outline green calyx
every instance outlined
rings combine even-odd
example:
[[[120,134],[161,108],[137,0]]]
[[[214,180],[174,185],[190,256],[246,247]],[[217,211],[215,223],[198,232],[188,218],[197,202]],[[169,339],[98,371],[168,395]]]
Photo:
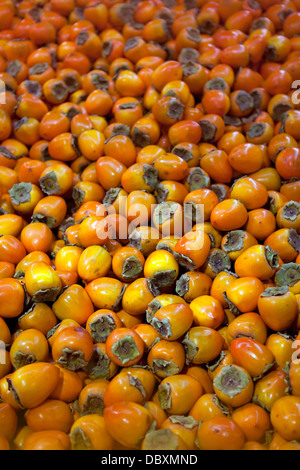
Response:
[[[143,177],[143,178],[148,186],[150,187],[150,189],[154,190],[158,182],[158,170],[152,166],[145,163],[143,167],[143,172],[144,170]]]
[[[221,77],[216,77],[206,82],[206,89],[209,90],[217,90],[225,92],[227,88],[226,84],[227,85],[225,80]]]
[[[203,142],[212,143],[214,142],[217,129],[216,125],[204,119],[199,122],[199,123],[202,130],[202,138]]]
[[[49,228],[54,228],[57,222],[56,219],[55,219],[51,216],[38,213],[34,213],[31,218],[31,220],[33,223],[38,222],[46,224]]]
[[[274,251],[270,246],[266,245],[265,248],[265,255],[268,262],[271,267],[276,269],[277,268],[279,267],[279,256],[278,252]]]
[[[77,427],[73,429],[73,430],[70,434],[70,438],[71,442],[72,450],[93,450],[93,447],[89,438],[88,437],[80,427]]]
[[[190,279],[188,273],[185,273],[181,275],[181,277],[177,280],[176,285],[176,293],[182,297],[188,292],[189,288],[189,281]]]
[[[300,205],[298,202],[294,201],[290,201],[286,203],[283,208],[282,214],[284,218],[291,221],[295,221],[298,217],[300,213]]]
[[[160,225],[164,224],[167,221],[171,219],[174,215],[178,207],[176,203],[172,202],[162,202],[155,208],[154,217],[155,222]]]
[[[221,249],[216,249],[210,253],[206,262],[205,265],[210,267],[214,274],[216,275],[221,272],[226,270],[230,270],[231,266],[231,261],[228,254],[224,253]]]
[[[171,376],[175,375],[179,373],[179,367],[172,361],[168,361],[161,359],[155,359],[153,360],[152,369],[153,373],[156,374],[162,375],[165,377]]]
[[[171,409],[172,405],[171,390],[170,384],[166,382],[164,383],[159,385],[158,388],[158,395],[161,406],[164,410],[168,410]]]
[[[29,202],[30,202],[31,198],[32,184],[23,182],[13,185],[12,187],[8,192],[11,198],[12,203],[17,206],[24,203]]]
[[[121,361],[122,365],[125,365],[132,360],[134,360],[139,357],[140,354],[138,349],[135,343],[133,338],[130,336],[124,336],[126,337],[122,338],[114,343],[111,349],[112,353]]]
[[[115,303],[115,304],[112,305],[111,308],[113,311],[117,311],[118,310],[120,305],[122,301],[123,295],[125,291],[126,287],[124,286],[122,289],[120,294],[118,298]]]
[[[300,265],[297,264],[293,262],[289,262],[291,263],[287,263],[283,264],[277,272],[275,276],[275,281],[278,286],[287,286],[291,287],[297,283],[300,279]]]
[[[292,228],[289,231],[289,233],[288,240],[292,247],[299,253],[300,251],[300,236],[296,230]]]
[[[214,387],[219,390],[230,398],[234,398],[234,397],[242,392],[247,386],[250,380],[249,376],[244,372],[240,369],[233,365],[228,365],[221,369],[220,373],[216,376],[213,382]]]
[[[168,189],[164,187],[162,183],[158,183],[156,186],[155,191],[155,197],[158,204],[162,203],[166,201],[169,193],[169,191]]]
[[[187,365],[191,363],[197,354],[199,349],[189,338],[189,334],[187,333],[182,342],[183,345],[185,350],[186,359],[186,363]]]
[[[188,429],[192,429],[199,426],[197,425],[199,424],[192,416],[172,415],[169,418],[172,423],[175,424],[179,424],[185,428]]]
[[[221,202],[225,199],[227,198],[227,193],[226,189],[223,185],[219,184],[212,184],[210,187],[211,190],[214,191],[218,198],[219,202]]]
[[[95,72],[92,72],[91,75],[91,80],[94,87],[101,90],[107,91],[109,87],[109,80],[104,76],[99,73]]]
[[[240,90],[237,95],[236,100],[239,107],[241,111],[245,112],[249,110],[252,110],[254,105],[253,99],[251,95],[245,91],[244,90]]]
[[[228,232],[225,238],[225,242],[222,247],[222,248],[226,253],[236,251],[238,251],[242,249],[244,245],[244,241],[245,233],[243,230],[235,230]]]
[[[13,385],[11,378],[6,378],[6,381],[8,385],[8,389],[11,393],[18,406],[22,409],[25,409],[21,402],[19,397]]]
[[[151,323],[153,318],[155,314],[162,306],[158,300],[157,299],[153,299],[148,305],[148,307],[146,311],[146,317],[147,323]]]
[[[190,219],[194,222],[200,223],[204,221],[202,208],[197,204],[194,202],[190,201],[184,203],[184,213],[186,217]]]
[[[278,286],[266,288],[264,292],[261,295],[261,297],[267,297],[280,296],[285,294],[289,291],[288,286],[282,285],[284,286]]]
[[[181,119],[184,111],[184,106],[180,101],[175,98],[171,98],[169,102],[167,113],[167,114],[170,119],[179,120]]]
[[[129,137],[130,137],[130,127],[124,124],[118,123],[114,125],[112,132],[112,137],[122,135]]]
[[[215,404],[222,412],[225,416],[230,417],[231,413],[229,407],[219,400],[219,399],[216,394],[213,394],[213,401]]]
[[[82,189],[75,186],[72,191],[72,197],[75,202],[77,206],[81,206],[83,202],[85,197],[85,193]]]
[[[114,319],[109,315],[104,315],[96,319],[92,322],[89,325],[91,333],[90,333],[94,343],[104,343],[109,335],[116,327]]]
[[[158,319],[154,317],[152,320],[152,325],[160,335],[161,336],[166,339],[172,336],[173,332],[172,334],[171,326],[168,320],[165,318],[162,320],[158,320]]]
[[[214,371],[220,364],[225,356],[225,352],[223,351],[221,351],[221,352],[217,358],[210,362],[206,364],[207,369],[211,370],[209,371]]]
[[[150,282],[153,286],[158,288],[159,289],[163,287],[172,286],[175,281],[177,277],[177,271],[173,269],[174,270],[168,270],[156,272],[150,280]]]
[[[81,408],[80,412],[81,416],[89,415],[90,414],[94,414],[103,415],[104,405],[103,395],[89,393],[84,403]]]
[[[226,301],[228,305],[229,310],[235,315],[237,316],[241,314],[241,313],[238,309],[229,299],[226,293],[226,291],[224,291],[223,294],[223,296]]]
[[[109,188],[111,189],[107,190],[102,202],[105,206],[110,206],[117,198],[120,192],[121,188]]]
[[[145,389],[142,384],[142,383],[139,378],[132,375],[129,375],[129,381],[130,385],[134,387],[138,390],[144,400],[146,397],[146,393]]]
[[[134,256],[129,256],[126,260],[123,265],[122,272],[122,277],[126,279],[127,280],[133,280],[137,278],[142,272],[143,271],[143,267],[141,262],[138,258]]]
[[[13,360],[13,364],[15,368],[16,369],[17,369],[26,365],[35,363],[37,361],[36,356],[32,353],[24,353],[20,351],[19,351],[15,353]]]
[[[147,134],[137,127],[136,126],[133,130],[132,135],[132,139],[135,145],[143,148],[144,147],[150,145],[151,141],[150,135]]]
[[[35,292],[32,297],[33,302],[39,303],[40,302],[46,303],[49,302],[55,302],[61,290],[60,287],[54,287],[46,289],[42,289],[40,290]]]
[[[108,356],[96,347],[89,362],[83,369],[88,375],[92,379],[105,379],[109,378],[110,374],[110,366],[111,362]]]
[[[57,180],[57,177],[54,171],[50,171],[48,174],[43,177],[40,178],[39,182],[42,190],[45,194],[49,195],[58,194],[61,190],[61,188]]]
[[[175,434],[171,430],[167,428],[168,429],[160,429],[149,432],[145,435],[144,448],[146,450],[178,450],[178,440]]]
[[[195,263],[194,263],[192,259],[186,256],[181,253],[174,253],[175,258],[176,260],[180,265],[181,266],[189,271],[194,271],[197,267]]]
[[[265,123],[255,123],[253,124],[252,124],[247,132],[247,136],[251,138],[254,138],[259,137],[262,135],[263,135],[265,128]]]
[[[186,161],[187,162],[188,162],[193,159],[193,155],[191,150],[182,146],[180,144],[178,145],[172,149],[172,153],[180,157]]]
[[[129,236],[128,241],[129,239],[129,246],[139,249],[141,252],[142,246],[142,238],[140,232],[136,230],[134,230]]]
[[[78,370],[86,366],[87,365],[87,361],[85,360],[83,356],[84,356],[83,351],[79,350],[75,351],[69,348],[65,348],[61,351],[61,355],[60,357],[56,362],[61,365],[65,368],[74,371]]]

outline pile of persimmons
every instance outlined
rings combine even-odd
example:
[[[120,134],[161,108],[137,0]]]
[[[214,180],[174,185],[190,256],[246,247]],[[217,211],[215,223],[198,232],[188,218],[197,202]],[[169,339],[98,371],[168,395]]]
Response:
[[[300,0],[292,0],[0,0],[0,450],[300,450],[300,90]]]

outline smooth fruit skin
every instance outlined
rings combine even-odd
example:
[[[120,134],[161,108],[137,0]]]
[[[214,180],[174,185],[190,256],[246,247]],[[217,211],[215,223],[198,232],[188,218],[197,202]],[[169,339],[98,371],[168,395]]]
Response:
[[[30,264],[26,270],[24,280],[27,291],[32,298],[37,301],[51,301],[55,300],[61,291],[62,287],[61,281],[56,271],[49,265],[42,261],[38,262],[40,261]]]
[[[246,368],[252,377],[256,378],[267,371],[269,369],[273,367],[275,360],[273,353],[268,349],[268,347],[250,338],[236,338],[231,341],[230,345],[230,349],[234,362],[239,365]]]
[[[267,326],[275,331],[283,331],[291,327],[296,319],[297,315],[297,301],[295,295],[285,287],[280,288],[280,287],[272,289],[273,288],[266,289],[265,292],[261,294],[258,300],[258,310],[263,320]]]
[[[23,450],[70,450],[71,446],[70,440],[69,436],[65,433],[61,431],[55,430],[49,430],[45,431],[40,431],[34,432],[28,435],[25,439],[23,445]]]
[[[177,374],[163,379],[158,388],[158,395],[161,406],[168,414],[182,415],[188,413],[197,400],[203,393],[203,387],[197,380],[192,377],[185,374]],[[183,400],[184,390],[188,387],[190,391],[189,399]]]
[[[261,407],[255,404],[250,403],[234,410],[232,414],[232,418],[241,428],[246,436],[247,440],[250,441],[261,442],[264,437],[266,432],[271,428],[271,424],[270,419],[268,412]]]
[[[202,422],[198,430],[197,436],[199,444],[199,448],[202,450],[240,450],[245,442],[245,435],[239,426],[232,419],[225,417],[216,417],[209,420]]]
[[[242,227],[247,221],[248,216],[247,211],[244,205],[236,199],[230,200],[225,200],[217,204],[213,209],[210,216],[210,220],[212,224],[215,228],[219,230],[224,231],[234,230]]]
[[[22,313],[24,305],[25,295],[24,289],[22,285],[18,280],[11,278],[5,278],[0,280],[0,316],[3,318],[12,318],[16,317]],[[10,302],[12,298],[14,298],[14,302]]]
[[[52,305],[52,309],[59,320],[71,319],[77,322],[81,325],[85,324],[89,316],[94,312],[94,308],[91,300],[87,293],[83,287],[77,284],[74,284],[71,286],[62,293]]]
[[[17,429],[18,423],[18,417],[16,412],[13,407],[6,403],[1,403],[0,406],[0,418],[1,434],[5,437],[10,441],[11,441],[15,434]]]
[[[138,363],[142,356],[144,352],[145,347],[144,343],[138,334],[129,328],[119,327],[121,328],[117,328],[110,333],[106,341],[106,352],[109,357],[116,365],[121,366],[130,366]]]
[[[68,433],[70,429],[73,422],[73,416],[69,406],[65,402],[58,400],[54,400],[48,399],[40,405],[27,411],[25,415],[27,424],[33,431],[39,431],[55,429],[63,432]]]
[[[55,388],[58,382],[59,376],[59,370],[52,364],[44,362],[26,365],[25,365],[14,372],[11,377],[10,382],[17,397],[17,399],[23,408],[33,408],[39,405],[48,398]]]
[[[87,365],[92,356],[93,350],[93,341],[86,329],[80,326],[71,326],[64,329],[58,334],[53,343],[52,348],[52,357],[55,362],[71,370],[75,371]]]
[[[72,445],[72,450],[111,450],[114,445],[114,438],[108,433],[105,419],[101,416],[94,414],[80,417],[73,424],[70,431],[70,437]]]
[[[169,306],[165,306],[158,310],[153,317],[151,323],[158,332],[161,337],[170,341],[177,340],[185,334],[191,326],[193,322],[193,315],[192,310],[189,306],[179,303],[177,304],[172,304]]]
[[[252,399],[254,386],[253,381],[247,369],[233,364],[222,366],[216,374],[213,381],[214,392],[220,400],[228,406],[238,407],[246,404]]]
[[[279,399],[273,404],[270,415],[272,424],[277,432],[279,432],[282,437],[288,440],[299,440],[300,430],[299,432],[300,409],[300,401],[299,397],[293,396],[287,396]]]
[[[49,352],[49,348],[47,340],[44,334],[34,328],[30,328],[26,330],[21,332],[12,344],[10,350],[10,357],[14,368],[18,368],[23,365],[33,362],[42,362],[48,360]]]
[[[1,434],[0,435],[0,450],[10,450],[10,446],[9,442],[7,438]]]
[[[234,279],[228,287],[226,291],[226,297],[233,307],[238,308],[236,309],[242,313],[252,312],[256,310],[259,296],[263,293],[264,289],[264,285],[261,280],[255,277],[249,276]]]
[[[224,344],[224,340],[221,334],[217,331],[211,328],[202,326],[196,326],[191,328],[186,334],[184,338],[183,342],[186,352],[186,358],[188,363],[197,364],[204,364],[213,360],[219,355],[223,348]]]
[[[108,431],[118,443],[128,448],[138,448],[142,440],[149,429],[153,421],[153,416],[147,409],[140,405],[132,402],[118,402],[104,409],[104,419]]]
[[[22,0],[0,0],[0,118],[0,450],[162,450],[300,450],[300,304],[300,90],[300,0]]]

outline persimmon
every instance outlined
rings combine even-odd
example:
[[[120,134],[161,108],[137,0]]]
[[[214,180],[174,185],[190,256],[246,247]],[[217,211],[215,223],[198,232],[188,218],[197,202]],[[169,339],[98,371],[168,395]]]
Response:
[[[298,83],[300,47],[300,0],[220,0],[216,1],[110,0],[28,0],[22,1],[2,0],[0,10],[0,448],[23,450],[299,450],[299,366],[297,359],[300,322],[300,112]]]

